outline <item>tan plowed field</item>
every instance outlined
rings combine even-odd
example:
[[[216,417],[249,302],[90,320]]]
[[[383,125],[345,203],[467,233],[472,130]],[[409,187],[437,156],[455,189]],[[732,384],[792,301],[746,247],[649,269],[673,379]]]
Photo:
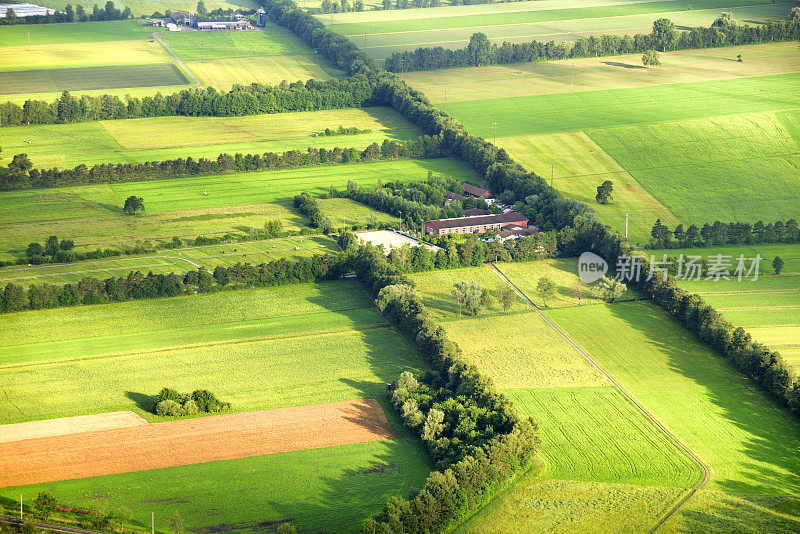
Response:
[[[204,417],[131,427],[45,437],[21,441],[0,443],[0,487],[64,480],[271,454],[275,453],[398,438],[389,425],[379,404],[374,399],[366,399],[283,409]]]
[[[143,425],[148,425],[147,420],[131,411],[120,411],[106,413],[53,419],[5,425],[0,426],[0,443],[17,441],[63,435],[121,428]]]

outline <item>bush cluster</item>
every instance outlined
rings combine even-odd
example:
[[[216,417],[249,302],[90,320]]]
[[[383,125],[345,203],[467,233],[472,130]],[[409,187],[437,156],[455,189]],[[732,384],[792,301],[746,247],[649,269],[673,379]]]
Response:
[[[196,390],[190,394],[181,394],[175,390],[170,388],[163,388],[156,397],[154,403],[153,410],[157,415],[178,417],[196,414],[200,412],[211,413],[227,410],[230,408],[230,403],[220,401],[210,392],[206,390]]]
[[[347,135],[351,135],[371,133],[372,130],[368,129],[360,129],[357,127],[348,127],[346,128],[341,125],[336,129],[327,128],[321,132],[313,134],[316,136],[330,136]]]

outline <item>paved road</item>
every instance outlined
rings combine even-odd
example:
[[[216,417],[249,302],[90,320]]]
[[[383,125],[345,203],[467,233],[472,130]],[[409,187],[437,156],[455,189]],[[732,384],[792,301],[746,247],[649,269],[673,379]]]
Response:
[[[61,525],[37,522],[33,522],[38,529],[73,534],[102,534],[102,533],[95,531]],[[0,523],[19,525],[26,522],[20,519],[4,516],[0,516]]]
[[[653,533],[659,528],[701,488],[709,481],[710,471],[708,467],[689,447],[684,444],[627,391],[588,354],[557,325],[497,268],[494,264],[490,263],[495,272],[507,283],[558,333],[594,367],[608,379],[620,393],[628,399],[645,417],[658,427],[667,438],[690,457],[701,469],[703,474],[702,479],[655,524],[648,532]]]
[[[193,79],[195,83],[191,86],[199,86],[200,82],[194,75],[186,66],[182,61],[172,50],[160,37],[157,32],[152,32],[154,39],[158,41],[164,48],[174,59],[179,66]]]

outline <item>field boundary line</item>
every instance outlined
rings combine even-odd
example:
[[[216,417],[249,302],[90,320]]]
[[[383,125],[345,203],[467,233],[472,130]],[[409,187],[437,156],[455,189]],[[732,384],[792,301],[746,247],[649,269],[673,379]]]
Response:
[[[160,37],[157,32],[152,32],[152,35],[156,41],[158,41],[164,48],[174,59],[177,64],[193,79],[195,83],[189,86],[200,86],[201,83],[182,61],[173,51]]]
[[[693,487],[670,509],[659,520],[647,533],[651,534],[656,531],[700,489],[710,480],[710,469],[688,446],[684,444],[637,400],[634,396],[626,391],[619,382],[606,371],[553,321],[509,279],[496,266],[493,262],[489,262],[493,270],[531,306],[536,310],[541,317],[594,367],[611,382],[614,387],[626,398],[674,444],[695,462],[701,469],[703,475],[700,481]]]

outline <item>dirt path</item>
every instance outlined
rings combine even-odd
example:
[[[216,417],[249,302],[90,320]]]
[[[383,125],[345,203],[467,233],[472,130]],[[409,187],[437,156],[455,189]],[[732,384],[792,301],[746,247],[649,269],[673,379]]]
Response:
[[[380,405],[373,399],[352,401],[187,419],[115,429],[68,434],[0,443],[0,487],[4,487],[147,470],[221,460],[227,460],[301,450],[399,438],[391,428]]]
[[[199,86],[201,83],[176,54],[172,50],[160,37],[157,32],[152,32],[154,39],[158,41],[164,48],[174,59],[177,64],[193,79],[195,83],[191,86]]]
[[[119,411],[99,414],[51,419],[38,421],[0,425],[0,443],[42,438],[94,431],[101,431],[149,424],[144,418],[130,411]]]
[[[700,481],[692,488],[669,510],[661,518],[647,533],[651,534],[657,530],[700,489],[707,483],[710,477],[710,471],[708,467],[689,447],[684,444],[639,402],[628,392],[586,352],[557,325],[516,286],[492,263],[489,263],[495,272],[525,300],[530,306],[534,308],[541,317],[594,367],[609,380],[616,389],[626,398],[649,420],[660,429],[665,436],[695,462],[702,471],[703,475]]]

